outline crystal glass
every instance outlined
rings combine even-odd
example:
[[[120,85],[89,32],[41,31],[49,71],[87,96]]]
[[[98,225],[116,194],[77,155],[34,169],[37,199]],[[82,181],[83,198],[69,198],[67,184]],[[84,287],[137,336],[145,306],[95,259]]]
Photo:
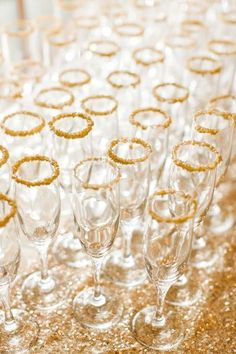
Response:
[[[32,111],[20,110],[7,115],[3,119],[1,123],[1,128],[3,133],[2,138],[8,148],[10,154],[10,158],[12,162],[13,162],[25,155],[30,155],[39,153],[43,153],[46,148],[45,143],[45,137],[44,133],[45,129],[45,122],[44,118],[40,115]]]
[[[192,140],[193,141],[184,141],[176,145],[172,151],[172,162],[169,173],[169,185],[176,190],[184,190],[187,192],[192,194],[197,200],[198,206],[194,221],[194,233],[193,248],[191,254],[197,254],[198,250],[205,246],[205,240],[201,232],[201,224],[210,206],[212,200],[215,184],[217,166],[220,164],[222,158],[213,145],[204,142]],[[181,306],[188,306],[198,301],[201,294],[201,288],[195,279],[191,279],[191,274],[184,273],[176,283],[167,297],[168,302],[174,305]]]
[[[129,120],[133,127],[135,132],[134,135],[135,136],[149,142],[152,146],[152,150],[153,152],[150,159],[150,167],[151,171],[150,184],[150,192],[156,189],[157,185],[159,185],[159,180],[161,172],[166,160],[168,148],[169,127],[170,127],[172,120],[168,113],[156,107],[143,107],[145,108],[140,108],[132,112],[129,118]]]
[[[119,225],[120,212],[119,205],[119,189],[120,173],[118,168],[113,162],[106,158],[98,158],[94,157],[83,160],[76,165],[74,172],[74,210],[79,230],[79,237],[85,251],[92,259],[94,266],[94,287],[84,288],[75,298],[73,302],[73,308],[75,317],[84,325],[92,328],[105,329],[116,323],[120,319],[123,310],[123,306],[119,298],[115,296],[114,291],[106,287],[102,287],[100,283],[100,274],[104,257],[108,253],[111,248],[117,233]]]
[[[58,228],[60,217],[60,196],[57,178],[59,174],[59,168],[57,162],[41,155],[26,156],[13,165],[13,177],[15,181],[15,195],[18,207],[18,218],[20,227],[25,236],[33,243],[37,250],[41,261],[41,272],[34,272],[27,277],[24,282],[22,288],[22,296],[25,303],[32,308],[36,308],[40,310],[52,310],[63,304],[68,295],[68,287],[65,282],[59,268],[55,267],[48,270],[48,249],[55,235]]]
[[[118,136],[118,118],[117,116],[118,102],[113,96],[104,94],[106,95],[98,94],[100,95],[94,95],[83,98],[81,102],[81,107],[84,111],[84,112],[92,117],[94,122],[94,126],[92,132],[92,150],[94,154],[98,155],[102,155],[106,153],[109,144],[111,140]]]
[[[20,83],[13,80],[4,79],[0,79],[0,112],[5,114],[9,112],[9,110],[15,109],[19,109],[20,103],[21,105],[21,100],[23,96],[23,91],[22,87]]]
[[[0,192],[0,299],[2,304],[2,308],[0,312],[0,353],[17,353],[28,352],[37,342],[39,331],[38,323],[31,319],[29,313],[22,309],[11,309],[9,294],[11,285],[16,277],[20,262],[20,248],[17,236],[18,236],[14,221],[14,217],[16,213],[16,203],[5,195]]]
[[[135,315],[132,321],[131,328],[134,337],[143,345],[151,349],[164,351],[177,348],[184,338],[184,326],[177,314],[172,311],[165,313],[164,308],[165,298],[167,293],[170,288],[180,277],[183,273],[187,263],[191,249],[193,230],[193,218],[196,211],[196,201],[189,195],[181,191],[167,190],[162,190],[154,193],[149,200],[147,212],[148,213],[147,228],[145,232],[144,247],[144,253],[146,268],[150,279],[156,289],[157,301],[157,305],[144,308]]]
[[[74,267],[80,267],[87,264],[88,260],[81,248],[81,245],[77,235],[77,228],[74,217],[72,205],[72,182],[73,170],[78,161],[92,155],[91,154],[91,134],[94,122],[87,114],[73,112],[75,113],[68,113],[55,116],[49,123],[49,126],[52,134],[53,146],[53,156],[58,162],[60,169],[59,181],[66,197],[64,202],[65,207],[62,211],[62,218],[64,213],[64,230],[60,229],[60,237],[57,237],[54,247],[54,254],[59,262]],[[62,191],[61,196],[63,202],[63,193]]]
[[[99,28],[101,20],[100,19],[95,13],[90,14],[87,12],[83,12],[85,13],[79,13],[74,16],[73,22],[76,35],[77,39],[78,39],[77,42],[81,56],[83,54],[87,47],[90,39],[95,37],[97,35],[97,31],[101,28]],[[95,4],[93,4],[93,7],[95,7]]]
[[[89,95],[90,88],[89,84],[90,84],[92,78],[89,72],[86,70],[76,67],[70,67],[60,71],[58,79],[61,85],[67,88],[72,91],[75,97],[75,98],[80,97],[84,97]]]
[[[4,146],[0,145],[0,193],[7,194],[10,188],[11,184],[11,168],[9,162],[9,153],[7,149]]]
[[[121,224],[121,230],[123,245],[122,249],[114,250],[106,262],[106,276],[117,284],[129,287],[135,286],[141,283],[145,280],[146,276],[142,254],[132,247],[132,238],[134,230],[138,228],[138,225],[143,218],[147,199],[149,191],[150,171],[150,159],[152,150],[150,144],[143,140],[138,138],[123,138],[112,140],[108,152],[108,156],[119,165],[121,171],[120,190]]]

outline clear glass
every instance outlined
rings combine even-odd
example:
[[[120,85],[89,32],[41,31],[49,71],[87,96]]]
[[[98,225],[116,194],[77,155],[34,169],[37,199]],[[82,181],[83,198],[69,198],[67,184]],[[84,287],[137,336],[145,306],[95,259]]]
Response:
[[[23,93],[23,89],[21,84],[20,83],[13,80],[4,79],[0,79],[0,112],[4,114],[6,114],[10,111],[14,110],[15,109],[19,109],[20,106],[22,102]]]
[[[94,287],[86,288],[76,296],[73,302],[73,308],[75,317],[84,325],[88,327],[102,329],[108,328],[114,324],[120,319],[123,310],[123,306],[119,298],[115,296],[114,290],[101,286],[100,278],[102,265],[105,257],[111,249],[117,233],[119,225],[120,212],[119,205],[119,190],[118,185],[120,177],[120,173],[118,167],[112,162],[106,158],[88,158],[77,165],[74,170],[74,183],[73,190],[74,204],[74,211],[79,230],[78,235],[85,251],[91,258],[94,266]]]
[[[0,349],[1,353],[14,353],[25,352],[31,349],[36,344],[39,333],[39,325],[31,318],[29,313],[22,309],[12,309],[10,302],[10,286],[16,277],[20,262],[20,246],[18,242],[18,234],[14,220],[11,216],[10,220],[0,227],[0,299],[2,304],[2,308],[0,312]],[[8,215],[12,212],[12,216],[15,213],[16,209],[15,202],[0,193],[0,218],[1,222]]]
[[[129,287],[135,286],[143,282],[146,277],[143,256],[139,249],[134,249],[132,242],[132,237],[135,230],[141,225],[149,192],[150,172],[150,166],[151,146],[143,140],[134,138],[121,138],[112,142],[108,151],[109,156],[119,163],[121,172],[120,191],[121,222],[120,229],[122,240],[122,248],[112,252],[106,263],[106,277],[110,279],[117,284]]]
[[[0,145],[0,193],[7,194],[9,192],[11,184],[11,167],[9,161],[9,155],[8,151],[4,146]]]
[[[148,206],[148,223],[144,241],[144,253],[146,268],[150,279],[156,289],[157,301],[156,306],[147,307],[138,312],[133,318],[131,327],[134,337],[143,345],[151,349],[164,351],[177,348],[184,338],[184,326],[177,313],[172,311],[164,312],[164,306],[166,294],[172,285],[183,275],[191,250],[193,230],[194,203],[190,196],[180,192],[171,191],[161,191],[153,194],[150,198]],[[170,206],[172,212],[168,211]],[[171,214],[175,213],[175,217]]]
[[[43,157],[31,156],[15,164],[13,177],[15,180],[15,195],[18,206],[18,211],[17,213],[20,227],[25,236],[33,243],[37,250],[41,261],[41,271],[30,274],[25,280],[22,287],[22,296],[25,303],[32,308],[36,308],[40,310],[52,310],[64,303],[68,295],[68,286],[66,285],[59,268],[55,267],[48,270],[48,250],[51,243],[56,234],[59,225],[61,204],[60,199],[59,185],[56,179],[57,173],[57,164],[51,160]]]

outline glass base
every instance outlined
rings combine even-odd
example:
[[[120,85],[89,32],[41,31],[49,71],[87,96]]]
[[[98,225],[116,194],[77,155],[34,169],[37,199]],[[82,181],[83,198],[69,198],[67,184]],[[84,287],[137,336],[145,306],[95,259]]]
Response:
[[[58,236],[56,243],[54,244],[53,251],[58,262],[61,264],[67,265],[74,268],[79,268],[88,266],[90,263],[89,257],[86,255],[82,248],[79,240],[75,238],[74,237],[72,233],[62,235]]]
[[[28,276],[25,280],[22,287],[22,297],[24,302],[31,307],[40,310],[53,310],[58,307],[62,305],[68,297],[69,291],[68,286],[66,282],[62,282],[63,276],[63,271],[59,267],[55,267],[49,270],[50,281],[49,284],[45,284],[45,285],[41,283],[41,272],[35,272]]]
[[[81,292],[74,298],[73,305],[73,309],[75,318],[83,325],[87,327],[99,329],[106,329],[110,327],[119,321],[122,315],[123,311],[123,306],[119,298],[114,295],[114,291],[112,291],[106,288],[101,288],[101,296],[97,299],[94,298],[94,288],[87,288]]]
[[[193,249],[192,247],[190,262],[192,266],[198,269],[204,269],[213,266],[217,261],[219,257],[219,255],[217,252],[218,248],[216,247],[214,242],[208,238],[207,242],[200,247],[198,247],[197,243],[193,242]]]
[[[208,220],[209,220],[209,227],[212,233],[217,235],[218,234],[219,235],[228,231],[232,228],[235,222],[235,218],[233,213],[227,212],[222,211],[219,215],[210,217]]]
[[[31,348],[34,347],[38,339],[39,329],[37,322],[34,322],[27,312],[19,309],[13,309],[12,312],[18,327],[17,329],[11,332],[7,331],[4,326],[4,314],[2,311],[0,314],[0,353],[28,353]]]
[[[129,287],[133,287],[143,283],[146,279],[147,275],[145,268],[143,255],[141,253],[136,255],[135,257],[131,257],[126,260],[123,255],[122,251],[119,250],[112,253],[109,257],[105,265],[104,273],[105,278],[109,279],[109,280],[118,285]]]
[[[189,275],[187,281],[185,284],[178,283],[178,282],[171,287],[168,292],[166,297],[166,301],[167,303],[175,306],[186,307],[191,306],[198,302],[202,296],[202,290],[200,286],[198,281],[196,281],[196,278],[191,279],[191,275]]]
[[[170,312],[166,315],[164,324],[160,326],[152,323],[155,316],[156,310],[156,306],[152,306],[143,309],[135,315],[132,321],[131,328],[134,338],[140,343],[146,347],[151,349],[158,350],[166,351],[174,349],[178,347],[184,338],[184,331],[182,323],[175,314]]]

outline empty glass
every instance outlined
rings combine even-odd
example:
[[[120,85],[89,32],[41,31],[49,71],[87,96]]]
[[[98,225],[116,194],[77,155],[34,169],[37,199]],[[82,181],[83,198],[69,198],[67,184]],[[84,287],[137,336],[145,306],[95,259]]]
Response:
[[[0,145],[0,192],[6,194],[7,194],[10,188],[11,182],[11,168],[9,164],[9,155],[8,151],[4,146]]]
[[[144,247],[144,253],[146,268],[151,281],[156,288],[157,298],[157,305],[144,308],[135,315],[132,321],[131,327],[134,337],[142,344],[150,349],[161,350],[169,350],[174,349],[183,341],[185,329],[177,314],[171,311],[164,313],[164,306],[166,294],[172,285],[178,280],[185,270],[191,250],[193,230],[193,220],[197,206],[196,202],[190,195],[180,191],[170,190],[162,190],[154,193],[149,199],[147,212],[148,214],[147,227],[145,232]]]
[[[78,224],[79,231],[78,235],[85,251],[92,259],[94,266],[94,287],[90,287],[83,290],[76,296],[73,302],[73,308],[75,317],[84,325],[93,328],[104,329],[108,328],[119,320],[122,314],[123,306],[119,298],[115,296],[114,291],[106,287],[101,287],[100,280],[100,274],[104,256],[107,255],[112,246],[118,230],[120,214],[119,203],[119,189],[120,173],[118,168],[113,162],[106,158],[98,158],[94,157],[83,160],[77,164],[74,170],[74,189],[73,191],[75,216]]]

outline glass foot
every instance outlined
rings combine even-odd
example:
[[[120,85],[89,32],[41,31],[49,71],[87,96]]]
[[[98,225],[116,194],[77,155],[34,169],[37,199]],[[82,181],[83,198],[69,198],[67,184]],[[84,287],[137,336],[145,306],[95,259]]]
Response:
[[[213,234],[220,234],[224,233],[228,231],[233,227],[235,220],[234,214],[229,212],[226,212],[222,211],[219,215],[210,217],[208,220],[209,220],[209,227]]]
[[[118,285],[129,287],[136,286],[143,283],[146,279],[147,275],[145,268],[143,256],[141,253],[136,255],[135,257],[131,257],[126,260],[123,255],[122,251],[119,250],[112,253],[109,257],[105,265],[104,273],[106,278]]]
[[[186,307],[191,306],[197,302],[198,302],[202,295],[202,290],[200,286],[198,281],[196,281],[196,278],[191,279],[191,276],[188,276],[186,283],[182,283],[177,281],[177,283],[172,286],[169,290],[166,297],[166,302],[172,305],[177,306]]]
[[[182,323],[175,314],[170,312],[166,315],[164,324],[158,326],[156,323],[153,323],[153,319],[155,318],[156,310],[156,306],[152,306],[143,309],[135,315],[132,321],[131,327],[132,333],[135,339],[140,343],[150,349],[166,351],[174,349],[178,347],[184,338],[184,331]]]
[[[79,268],[88,266],[90,263],[89,257],[84,252],[78,239],[74,238],[73,234],[71,233],[70,233],[58,236],[57,240],[53,247],[53,252],[58,262],[62,264],[67,265],[74,268]]]
[[[49,270],[50,280],[45,283],[42,283],[41,278],[41,272],[35,272],[28,276],[25,280],[22,287],[22,297],[24,302],[31,307],[40,310],[53,310],[58,307],[62,305],[68,297],[69,291],[68,287],[66,283],[62,281],[63,277],[63,271],[58,266]]]
[[[122,315],[123,311],[123,306],[120,300],[114,295],[114,291],[112,291],[106,288],[101,288],[102,295],[97,299],[94,298],[94,288],[87,288],[81,292],[74,298],[73,305],[73,309],[75,318],[83,325],[91,328],[102,329],[106,329],[110,327],[119,321]]]
[[[201,247],[198,247],[198,244],[194,242],[193,244],[193,248],[192,248],[190,261],[192,266],[198,269],[202,269],[210,267],[214,265],[217,261],[219,257],[219,255],[217,252],[217,248],[213,241],[212,241],[208,239],[206,243]]]
[[[35,345],[38,339],[39,329],[37,322],[33,321],[27,312],[19,309],[13,309],[12,311],[16,322],[17,328],[11,332],[7,331],[4,326],[4,314],[2,311],[0,314],[0,353],[28,353],[31,348]]]

